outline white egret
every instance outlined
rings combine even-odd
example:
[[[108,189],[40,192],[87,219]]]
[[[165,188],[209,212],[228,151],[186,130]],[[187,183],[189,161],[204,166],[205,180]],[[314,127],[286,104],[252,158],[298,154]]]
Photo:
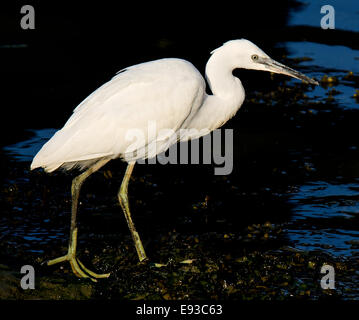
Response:
[[[250,41],[242,39],[227,42],[212,52],[206,67],[206,77],[213,96],[205,93],[206,83],[199,71],[189,62],[181,59],[167,58],[139,64],[124,69],[86,98],[74,111],[72,115],[61,130],[57,131],[35,156],[31,165],[31,170],[42,166],[48,173],[60,168],[67,170],[76,167],[86,170],[72,180],[72,212],[69,245],[67,254],[59,258],[49,261],[48,266],[64,261],[69,261],[73,271],[77,276],[93,279],[106,277],[110,274],[97,274],[87,269],[76,257],[77,231],[76,216],[80,189],[85,179],[112,159],[123,158],[128,164],[118,195],[119,201],[125,215],[140,261],[147,259],[142,243],[133,223],[130,212],[127,192],[129,180],[136,161],[148,157],[148,153],[135,152],[144,149],[154,142],[156,146],[155,153],[163,152],[177,140],[158,134],[163,129],[170,129],[177,133],[182,129],[197,129],[198,133],[203,128],[209,132],[221,126],[235,114],[241,106],[245,97],[245,92],[240,80],[232,74],[233,69],[240,68],[259,70],[288,75],[312,84],[318,83],[299,72],[275,61]],[[131,141],[126,138],[126,134],[133,129],[140,129],[146,133],[149,121],[155,121],[157,133],[152,137],[146,136],[146,140],[131,149]],[[183,137],[187,139],[199,138],[198,134]]]

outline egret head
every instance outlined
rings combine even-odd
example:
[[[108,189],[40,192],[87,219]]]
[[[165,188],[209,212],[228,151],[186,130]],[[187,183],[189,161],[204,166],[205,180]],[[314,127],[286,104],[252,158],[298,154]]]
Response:
[[[282,64],[274,60],[253,43],[245,39],[241,39],[237,40],[232,40],[223,44],[223,46],[211,52],[214,55],[221,55],[223,54],[233,66],[233,68],[241,68],[266,71],[287,75],[301,80],[308,83],[318,85],[318,82],[297,71]]]

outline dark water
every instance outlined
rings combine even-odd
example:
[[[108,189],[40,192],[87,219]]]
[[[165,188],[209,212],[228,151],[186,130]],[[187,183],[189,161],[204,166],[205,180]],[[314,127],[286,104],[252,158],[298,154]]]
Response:
[[[140,220],[159,224],[154,229],[162,232],[190,225],[182,221],[191,218],[191,210],[209,194],[213,200],[212,209],[217,218],[217,227],[229,223],[223,229],[238,230],[246,224],[268,221],[282,225],[288,246],[303,250],[319,250],[338,257],[359,257],[359,143],[358,138],[359,100],[354,98],[355,90],[359,88],[359,7],[356,1],[326,1],[336,8],[336,25],[338,33],[320,30],[320,1],[311,1],[305,4],[284,1],[276,19],[261,18],[252,29],[248,27],[249,21],[243,18],[235,30],[233,21],[223,25],[211,36],[211,26],[201,41],[197,37],[201,30],[185,35],[170,28],[161,34],[159,25],[153,26],[152,35],[142,47],[127,35],[117,47],[108,45],[109,35],[101,39],[105,26],[97,31],[90,18],[84,20],[84,26],[79,27],[73,15],[66,15],[62,22],[69,35],[68,41],[54,21],[51,27],[55,34],[47,46],[40,42],[44,37],[47,20],[39,20],[39,36],[33,38],[16,33],[24,43],[4,38],[0,48],[1,55],[18,57],[25,56],[26,52],[35,59],[26,72],[14,63],[15,72],[8,66],[3,76],[8,76],[6,99],[8,103],[15,103],[7,114],[13,122],[17,113],[21,113],[21,118],[3,140],[1,153],[3,190],[11,197],[11,188],[31,189],[35,179],[41,185],[40,178],[34,178],[28,171],[29,162],[46,140],[64,123],[72,108],[116,71],[127,65],[163,56],[183,57],[193,62],[202,71],[210,50],[228,39],[246,37],[265,49],[269,55],[294,67],[319,80],[326,75],[337,79],[332,82],[323,81],[320,86],[313,88],[302,86],[298,81],[279,76],[271,80],[268,74],[245,71],[239,73],[247,93],[247,100],[237,115],[225,127],[235,129],[235,168],[232,175],[222,178],[205,176],[213,172],[211,168],[198,166],[190,168],[175,166],[164,168],[140,167],[135,178],[153,184],[150,189],[158,198],[151,206],[151,197],[139,200],[147,201],[145,217],[140,218],[139,229],[144,229]],[[25,191],[21,202],[9,205],[2,199],[7,213],[0,218],[0,240],[36,255],[42,254],[48,245],[66,242],[69,213],[69,185],[71,178],[58,175],[51,180],[53,188],[45,194],[27,196]],[[103,214],[113,209],[108,208],[109,198],[101,191],[99,200],[93,200]],[[279,86],[292,88],[299,97],[272,94]],[[32,212],[31,201],[38,208],[45,195],[48,207],[41,212]],[[57,206],[51,199],[51,192],[60,192],[54,199],[68,198],[66,205]],[[178,209],[164,209],[172,206],[178,190],[182,196]],[[60,64],[56,71],[49,55],[57,50],[64,52],[53,56]],[[99,47],[109,50],[106,62],[98,61],[95,52],[102,59],[106,56]],[[15,82],[27,98],[14,95]],[[90,53],[80,62],[82,54],[94,45],[94,54]],[[173,177],[175,187],[166,179],[169,175]],[[194,224],[193,232],[200,232],[201,228]],[[45,55],[44,65],[36,71]],[[168,218],[168,211],[172,212],[175,219]],[[14,111],[19,103],[23,105],[18,111]],[[317,36],[310,28],[314,28],[321,36]],[[86,199],[88,212],[91,200]],[[190,16],[189,26],[195,25]],[[64,45],[56,44],[57,40],[63,41]],[[80,53],[74,51],[84,45]],[[140,189],[139,199],[145,194]],[[58,209],[58,218],[52,218]],[[144,230],[149,238],[152,232]],[[46,210],[52,213],[46,218]],[[8,44],[19,45],[9,48]],[[135,185],[141,188],[137,179]],[[117,34],[112,28],[111,35]],[[88,34],[93,31],[93,38]]]

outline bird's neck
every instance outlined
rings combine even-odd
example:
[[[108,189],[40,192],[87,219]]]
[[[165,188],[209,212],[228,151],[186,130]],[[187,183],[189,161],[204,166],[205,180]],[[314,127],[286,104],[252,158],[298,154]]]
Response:
[[[226,58],[215,52],[209,60],[206,66],[206,78],[213,94],[214,95],[206,95],[205,99],[200,109],[190,121],[187,128],[193,128],[199,130],[203,129],[207,132],[218,128],[228,121],[238,111],[244,100],[245,96],[245,92],[240,80],[233,76],[232,72],[234,68]],[[197,138],[200,136],[190,137],[186,138]]]
[[[243,103],[245,96],[245,92],[241,82],[237,77],[234,77],[232,73],[235,67],[223,56],[216,52],[213,53],[206,66],[206,78],[213,94],[206,97],[205,105],[215,121],[211,125],[212,130],[219,127],[233,117]]]
[[[206,66],[206,77],[211,90],[214,96],[222,100],[231,101],[239,103],[239,107],[243,103],[245,92],[241,82],[237,77],[234,77],[232,73],[235,67],[231,65],[231,62],[224,56],[215,52],[210,58]]]

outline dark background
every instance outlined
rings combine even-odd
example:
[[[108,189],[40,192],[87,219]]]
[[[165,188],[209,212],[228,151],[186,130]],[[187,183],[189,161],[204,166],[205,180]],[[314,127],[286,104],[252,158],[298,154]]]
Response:
[[[151,260],[165,263],[180,248],[186,258],[191,257],[186,244],[196,238],[199,246],[192,254],[205,262],[225,260],[225,268],[217,274],[227,282],[237,265],[235,259],[249,252],[278,252],[273,263],[294,253],[285,248],[308,248],[312,259],[321,257],[316,250],[332,253],[339,249],[338,260],[343,252],[349,255],[355,252],[358,235],[358,202],[359,152],[358,131],[359,115],[356,100],[352,97],[359,84],[358,74],[347,77],[349,70],[336,70],[318,59],[309,67],[299,63],[301,56],[294,51],[294,59],[288,58],[288,42],[324,44],[321,49],[332,55],[330,45],[342,45],[344,49],[359,49],[358,33],[348,30],[321,30],[319,9],[313,25],[287,26],[294,10],[302,10],[304,5],[292,0],[274,1],[129,2],[121,1],[73,2],[35,1],[8,1],[0,4],[0,104],[1,108],[0,137],[0,260],[18,273],[19,266],[34,261],[38,263],[57,256],[67,248],[70,213],[70,183],[76,172],[46,174],[41,170],[29,171],[29,159],[20,162],[2,147],[30,139],[33,133],[27,129],[61,128],[79,103],[118,71],[128,66],[150,60],[166,57],[184,58],[192,62],[202,74],[211,51],[230,39],[246,38],[255,43],[273,58],[318,79],[336,74],[339,84],[323,83],[315,89],[283,76],[248,70],[236,70],[246,91],[246,99],[238,114],[224,126],[234,129],[234,170],[230,176],[213,176],[213,165],[152,165],[136,166],[129,188],[130,203],[136,225]],[[79,214],[79,246],[82,256],[103,257],[93,270],[114,270],[116,277],[103,290],[107,297],[124,297],[121,288],[136,296],[145,282],[150,289],[154,282],[152,269],[137,273],[137,257],[116,196],[126,164],[113,160],[82,187]],[[257,224],[263,226],[269,221],[275,227],[267,240],[247,241],[248,227]],[[291,292],[296,297],[300,296],[300,279],[317,287],[318,296],[323,294],[318,281],[307,271],[293,272],[294,286]],[[27,3],[35,8],[35,30],[21,30],[21,7]],[[342,282],[357,290],[357,274],[344,274]],[[61,278],[64,270],[43,267],[39,273],[52,275],[55,269]],[[201,296],[209,291],[194,281],[191,286]],[[274,279],[270,287],[280,294],[282,281]],[[343,238],[352,242],[340,252]],[[163,269],[163,279],[169,279],[168,269]],[[105,247],[113,252],[106,257],[102,251]],[[259,260],[256,271],[267,266]],[[356,290],[352,296],[343,289],[347,297],[359,297]],[[218,294],[224,288],[214,287],[213,293]],[[346,91],[338,97],[333,89]],[[178,289],[165,283],[175,293]],[[137,283],[131,280],[142,274]],[[112,172],[112,178],[105,177],[107,172]],[[245,274],[239,269],[238,278]],[[358,10],[352,0],[353,11]],[[249,286],[248,297],[253,297]],[[339,291],[346,286],[338,284]]]
[[[1,111],[0,145],[8,145],[29,138],[29,133],[25,129],[61,128],[77,105],[92,92],[124,67],[150,60],[166,57],[188,58],[202,73],[211,51],[230,39],[248,38],[277,60],[285,62],[286,47],[277,48],[276,43],[288,41],[311,41],[331,45],[342,44],[355,49],[359,44],[357,34],[349,31],[333,30],[322,30],[319,25],[320,14],[318,13],[318,27],[300,26],[287,27],[291,12],[302,9],[302,4],[292,0],[269,1],[161,2],[62,2],[37,1],[29,2],[16,1],[1,5],[0,18],[0,68]],[[331,105],[317,108],[329,108],[331,112],[322,112],[315,118],[301,116],[303,106],[292,107],[286,111],[285,94],[280,102],[274,95],[275,109],[265,102],[250,104],[252,92],[275,95],[279,88],[288,87],[283,82],[284,76],[271,77],[269,73],[236,69],[235,74],[240,76],[246,91],[247,99],[237,116],[227,123],[226,127],[235,129],[235,157],[234,172],[231,179],[247,191],[279,186],[289,190],[292,184],[299,184],[308,178],[303,168],[306,157],[312,159],[318,167],[322,166],[321,176],[309,179],[329,179],[343,173],[348,166],[341,163],[343,156],[348,159],[353,157],[348,148],[357,145],[357,113],[342,110]],[[222,198],[218,176],[212,181],[213,168],[207,165],[202,172],[197,166],[176,166],[175,170],[161,167],[157,170],[149,166],[136,166],[139,176],[146,172],[153,172],[161,181],[162,190],[174,188],[167,176],[169,171],[172,177],[185,177],[186,183],[193,183],[192,177],[196,174],[196,183],[186,190],[180,184],[177,191],[191,193],[202,200],[208,190],[217,197],[219,211],[225,211],[224,203],[230,208],[237,205],[237,200],[232,196]],[[20,26],[21,15],[20,10],[24,4],[31,4],[35,9],[35,30],[22,30]],[[271,211],[277,211],[279,204],[273,201],[273,194],[260,194],[261,198],[267,205],[263,214],[270,216]],[[177,193],[174,189],[171,194],[163,197],[170,204],[176,201]],[[242,202],[245,209],[252,210],[252,199]],[[8,162],[7,157],[3,164],[2,174],[6,177]],[[282,202],[284,215],[290,210],[287,203]],[[290,168],[293,158],[298,161],[298,168]],[[351,167],[349,177],[356,176],[356,169]],[[336,162],[329,164],[328,158]]]
[[[340,44],[353,48],[359,47],[357,34],[349,31],[335,30],[321,30],[319,23],[320,15],[318,11],[318,26],[287,26],[292,12],[303,8],[303,4],[292,0],[274,1],[160,2],[60,2],[39,1],[29,2],[16,1],[1,5],[0,18],[0,68],[1,112],[0,145],[4,146],[28,139],[30,133],[26,129],[61,128],[79,103],[118,71],[128,66],[150,60],[166,57],[177,57],[189,60],[203,73],[211,51],[226,41],[238,38],[250,39],[276,60],[286,63],[286,47],[275,47],[279,42],[292,41],[310,41],[332,45]],[[224,126],[235,130],[234,170],[230,178],[245,194],[255,193],[247,200],[240,196],[241,201],[221,187],[221,177],[213,177],[213,166],[136,166],[135,175],[154,174],[149,180],[155,183],[157,178],[161,190],[172,191],[163,196],[153,210],[157,212],[161,209],[164,217],[169,217],[165,203],[181,217],[184,209],[190,206],[190,199],[203,199],[208,192],[217,203],[215,211],[226,212],[237,223],[258,215],[272,221],[277,216],[288,216],[291,208],[282,198],[278,201],[272,193],[282,194],[309,179],[329,179],[349,174],[350,178],[356,175],[357,169],[342,163],[343,159],[353,158],[351,147],[357,145],[357,111],[349,112],[332,106],[318,105],[319,109],[326,109],[315,118],[301,114],[308,107],[296,105],[293,91],[276,97],[280,89],[288,87],[285,76],[271,77],[270,73],[245,70],[235,70],[234,74],[240,77],[246,91],[246,100],[238,114]],[[20,9],[24,4],[32,4],[35,10],[35,30],[23,30],[20,25],[21,16]],[[2,173],[5,183],[9,182],[8,167],[18,166],[6,157],[2,162]],[[313,171],[309,175],[304,166],[308,158],[321,170]],[[273,94],[273,99],[261,102],[253,93]],[[176,208],[171,207],[178,201],[178,193],[189,200]],[[183,179],[187,189],[181,183],[175,187],[172,182]],[[261,202],[258,208],[252,207],[258,198]],[[238,216],[232,212],[252,212]],[[287,109],[286,100],[293,104]],[[258,100],[254,103],[250,102],[253,97]],[[68,188],[67,181],[61,188]],[[155,204],[153,199],[148,199],[149,203]],[[294,81],[295,85],[300,88],[300,83]]]

